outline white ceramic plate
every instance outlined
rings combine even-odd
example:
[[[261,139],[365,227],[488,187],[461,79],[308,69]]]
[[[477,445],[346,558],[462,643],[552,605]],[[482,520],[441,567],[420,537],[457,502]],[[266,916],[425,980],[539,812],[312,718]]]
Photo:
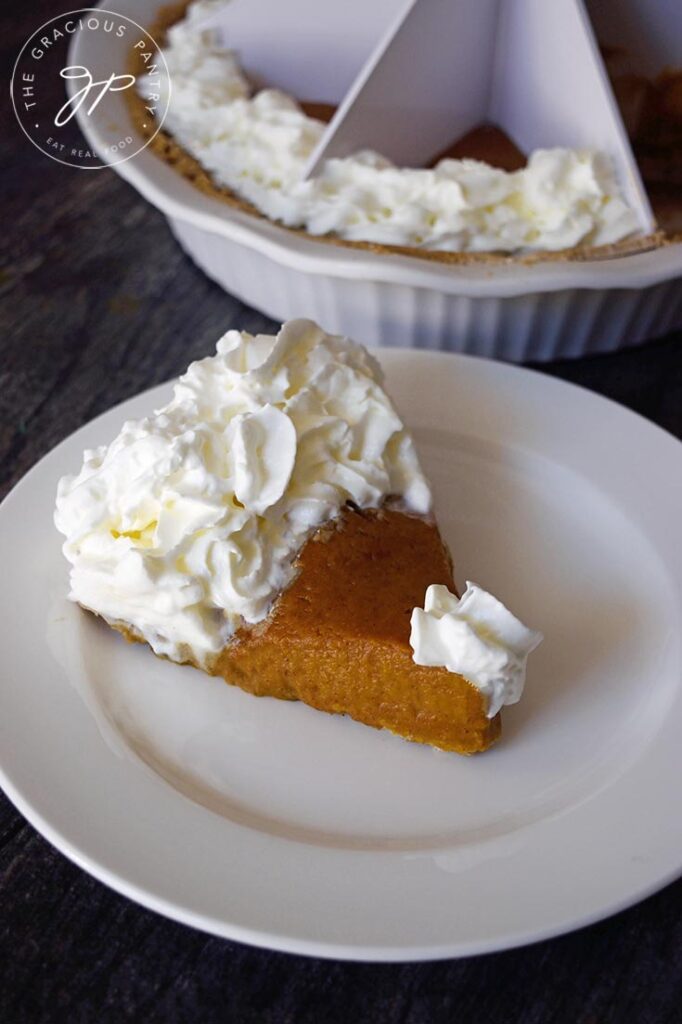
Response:
[[[353,959],[424,959],[496,950],[563,932],[616,911],[673,879],[682,868],[682,819],[677,812],[682,755],[680,624],[682,569],[682,445],[656,427],[602,398],[531,372],[466,357],[386,351],[382,356],[391,389],[415,436],[435,489],[440,520],[455,557],[458,581],[471,578],[494,591],[547,639],[531,659],[526,696],[520,705],[505,709],[501,744],[484,755],[468,759],[444,754],[297,704],[254,698],[194,671],[157,660],[144,648],[129,645],[64,600],[67,576],[51,514],[57,479],[80,464],[82,449],[110,439],[124,420],[161,403],[164,389],[141,395],[76,432],[33,469],[0,508],[3,652],[0,758],[3,787],[22,812],[59,849],[102,881],[160,913],[220,935],[282,950]]]

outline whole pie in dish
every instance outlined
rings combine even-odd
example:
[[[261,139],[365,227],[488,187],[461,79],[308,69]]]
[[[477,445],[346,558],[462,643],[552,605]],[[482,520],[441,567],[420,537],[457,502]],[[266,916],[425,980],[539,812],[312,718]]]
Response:
[[[558,148],[537,150],[527,157],[496,126],[480,126],[461,139],[444,139],[440,154],[425,154],[426,167],[399,168],[369,149],[346,158],[326,160],[318,173],[305,181],[304,169],[335,109],[308,97],[292,98],[274,87],[255,90],[233,54],[206,25],[217,4],[197,0],[161,10],[150,30],[162,49],[172,83],[167,114],[160,132],[145,111],[145,71],[134,54],[131,70],[138,74],[138,92],[132,89],[126,94],[137,129],[149,138],[151,150],[199,189],[250,214],[330,244],[401,253],[448,263],[582,259],[622,254],[653,248],[664,240],[660,233],[642,236],[636,217],[623,198],[611,165],[603,153]]]
[[[276,337],[229,332],[219,341],[216,355],[194,363],[175,385],[173,400],[143,420],[126,423],[111,444],[85,453],[81,471],[60,481],[54,521],[66,539],[63,550],[71,565],[71,598],[132,640],[147,642],[157,655],[200,668],[254,694],[301,701],[322,711],[341,713],[412,740],[465,754],[486,750],[500,734],[500,708],[522,696],[527,656],[541,639],[487,592],[470,582],[461,598],[456,595],[451,559],[437,527],[431,496],[412,439],[383,388],[380,368],[364,348],[345,338],[329,335],[309,320],[287,322]]]

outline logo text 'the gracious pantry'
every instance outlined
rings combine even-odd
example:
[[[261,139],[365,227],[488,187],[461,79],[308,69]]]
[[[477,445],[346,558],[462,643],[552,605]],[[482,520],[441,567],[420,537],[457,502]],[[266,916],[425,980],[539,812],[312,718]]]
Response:
[[[170,80],[164,58],[152,36],[141,26],[123,15],[97,9],[81,9],[58,16],[37,29],[25,43],[16,61],[11,82],[11,92],[15,113],[23,131],[38,149],[58,162],[83,169],[97,169],[129,159],[146,147],[162,125],[170,97]]]

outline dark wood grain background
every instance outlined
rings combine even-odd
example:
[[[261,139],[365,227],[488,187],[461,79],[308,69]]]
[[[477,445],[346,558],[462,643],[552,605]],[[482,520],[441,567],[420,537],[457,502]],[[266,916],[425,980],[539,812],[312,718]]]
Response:
[[[260,1024],[334,1024],[340,1022],[498,1024],[671,1024],[682,1021],[682,882],[675,883],[634,908],[572,935],[507,953],[431,964],[379,965],[346,964],[272,953],[209,937],[144,910],[90,878],[53,849],[0,796],[0,1022],[194,1022],[233,1021]],[[18,130],[5,88],[2,112],[1,348],[0,371],[0,498],[48,450],[86,421],[116,403],[183,370],[191,359],[212,352],[216,338],[229,327],[264,330],[273,324],[211,284],[178,249],[161,216],[109,170],[87,173],[58,165],[37,152]],[[544,370],[612,397],[682,437],[682,338],[667,337],[619,354],[545,366]],[[6,0],[0,44],[6,76],[25,38],[42,22],[73,5]]]

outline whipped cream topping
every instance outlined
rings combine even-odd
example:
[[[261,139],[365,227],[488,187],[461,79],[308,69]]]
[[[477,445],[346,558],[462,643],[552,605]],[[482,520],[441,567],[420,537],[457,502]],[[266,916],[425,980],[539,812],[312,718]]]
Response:
[[[497,599],[471,582],[467,582],[466,590],[460,600],[443,585],[432,585],[426,591],[424,609],[416,608],[412,612],[410,641],[413,651],[413,659],[417,665],[443,667],[464,677],[482,691],[488,702],[487,716],[493,718],[504,705],[518,702],[524,689],[527,657],[536,648],[543,638],[541,633],[527,628]]]
[[[525,168],[509,173],[474,160],[443,159],[433,169],[399,168],[375,152],[365,151],[344,159],[329,159],[317,177],[302,181],[305,166],[326,126],[305,114],[294,98],[270,88],[253,94],[233,52],[221,47],[217,32],[202,26],[223,0],[199,0],[189,7],[184,18],[170,29],[164,54],[173,84],[164,128],[211,173],[215,181],[245,198],[269,218],[318,236],[332,233],[344,239],[446,251],[483,251],[558,250],[578,246],[614,243],[637,230],[637,219],[622,198],[608,159],[594,152],[562,149],[539,150],[532,153]]]
[[[172,401],[143,420],[126,422],[112,444],[85,452],[81,471],[59,481],[54,523],[67,539],[62,548],[71,565],[70,598],[114,623],[129,624],[159,655],[206,664],[241,624],[263,621],[278,594],[293,579],[295,555],[315,529],[338,514],[348,500],[361,508],[377,507],[390,495],[402,500],[404,508],[416,514],[428,514],[432,500],[411,439],[384,390],[379,366],[363,347],[343,337],[329,335],[311,321],[297,320],[286,323],[276,337],[230,331],[219,340],[216,355],[193,363],[175,385]]]

